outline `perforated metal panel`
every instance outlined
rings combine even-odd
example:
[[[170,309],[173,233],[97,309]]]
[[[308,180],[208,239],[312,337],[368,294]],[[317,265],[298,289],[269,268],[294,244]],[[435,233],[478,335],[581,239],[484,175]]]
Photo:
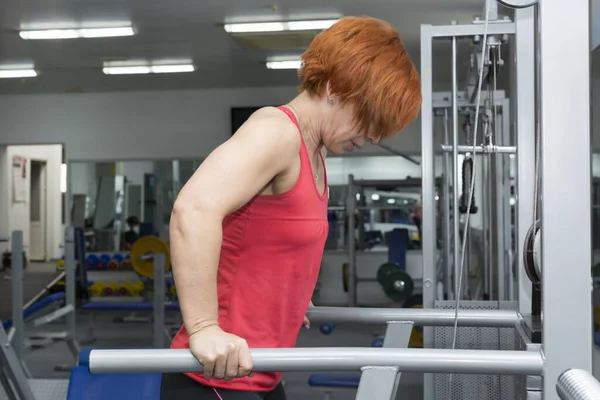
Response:
[[[36,400],[65,400],[67,397],[69,381],[60,379],[30,379],[29,383]],[[8,397],[0,385],[0,400],[8,400]]]
[[[435,374],[435,400],[515,400],[516,379],[514,376],[453,374],[451,381],[448,374]],[[456,349],[487,350],[515,350],[515,328],[497,328],[459,327],[457,330]],[[515,302],[473,301],[460,301],[460,308],[473,310],[516,310],[519,305]],[[453,327],[435,327],[434,332],[434,347],[438,349],[447,349],[452,348],[453,336]],[[452,301],[437,301],[434,307],[440,309],[455,309],[456,303]]]

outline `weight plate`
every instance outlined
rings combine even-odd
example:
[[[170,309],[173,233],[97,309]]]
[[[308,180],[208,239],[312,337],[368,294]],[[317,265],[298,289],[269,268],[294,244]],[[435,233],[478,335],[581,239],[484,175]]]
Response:
[[[395,270],[388,273],[383,283],[380,282],[387,297],[396,302],[401,302],[411,297],[414,289],[414,283],[411,277],[405,272],[397,268]]]
[[[538,3],[538,0],[498,0],[498,2],[508,7],[513,8],[525,8],[529,7]]]
[[[154,254],[161,253],[165,255],[165,270],[170,270],[170,262],[169,249],[166,243],[159,238],[154,236],[145,236],[134,242],[131,251],[130,261],[135,271],[141,276],[151,278],[154,272],[154,264],[152,259],[146,260],[142,259],[141,257],[148,254]]]
[[[389,262],[385,263],[379,267],[377,274],[377,281],[381,284],[383,285],[387,278],[390,273],[396,271],[401,271],[397,264]]]

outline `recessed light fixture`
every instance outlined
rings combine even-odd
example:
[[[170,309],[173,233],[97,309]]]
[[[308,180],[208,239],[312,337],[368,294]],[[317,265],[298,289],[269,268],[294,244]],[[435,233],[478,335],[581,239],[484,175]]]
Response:
[[[332,26],[338,19],[331,19],[329,20],[314,20],[298,21],[276,22],[246,23],[225,24],[224,29],[229,33],[256,33],[265,32],[292,31],[323,30]]]
[[[267,60],[266,65],[268,69],[300,69],[301,65],[301,61],[299,60],[297,61],[268,61]]]
[[[129,61],[125,62],[104,62],[103,73],[107,75],[139,74],[179,73],[194,72],[196,67],[191,63],[188,62],[184,63],[173,63],[159,62],[154,63],[142,62]]]
[[[66,29],[27,30],[20,31],[19,35],[22,39],[29,40],[40,40],[63,39],[90,38],[115,37],[130,36],[135,35],[135,30],[130,26],[126,26],[122,27],[90,28]]]
[[[273,56],[267,58],[266,65],[267,69],[300,69],[302,65],[301,56]]]
[[[35,77],[37,76],[37,72],[32,68],[22,69],[1,69],[0,67],[0,79],[7,78],[16,78]]]

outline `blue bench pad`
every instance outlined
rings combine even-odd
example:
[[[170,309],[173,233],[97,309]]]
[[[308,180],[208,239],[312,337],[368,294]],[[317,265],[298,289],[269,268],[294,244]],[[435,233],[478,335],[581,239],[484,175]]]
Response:
[[[160,400],[160,396],[161,374],[90,374],[88,368],[84,366],[79,366],[71,370],[67,400]]]
[[[26,309],[25,309],[23,313],[23,317],[26,318],[30,316],[34,313],[51,304],[62,300],[66,297],[64,292],[58,292],[45,297],[41,300],[33,304]],[[3,321],[3,326],[6,331],[12,326],[12,319],[8,319],[10,320]]]
[[[136,311],[141,310],[148,311],[152,311],[154,308],[154,304],[151,302],[128,302],[124,303],[98,302],[91,302],[84,304],[81,308],[85,310],[117,310]],[[179,303],[171,303],[165,305],[165,310],[179,310]]]
[[[347,376],[339,375],[317,374],[313,374],[309,376],[308,382],[309,386],[316,387],[328,387],[351,388],[358,388],[360,380],[360,376]]]

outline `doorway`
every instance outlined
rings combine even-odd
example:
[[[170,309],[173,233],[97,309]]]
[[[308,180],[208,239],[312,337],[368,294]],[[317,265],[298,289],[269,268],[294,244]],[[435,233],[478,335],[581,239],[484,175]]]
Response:
[[[31,160],[30,203],[30,226],[29,259],[36,261],[46,261],[47,257],[46,250],[46,205],[47,199],[46,192],[46,161]]]

